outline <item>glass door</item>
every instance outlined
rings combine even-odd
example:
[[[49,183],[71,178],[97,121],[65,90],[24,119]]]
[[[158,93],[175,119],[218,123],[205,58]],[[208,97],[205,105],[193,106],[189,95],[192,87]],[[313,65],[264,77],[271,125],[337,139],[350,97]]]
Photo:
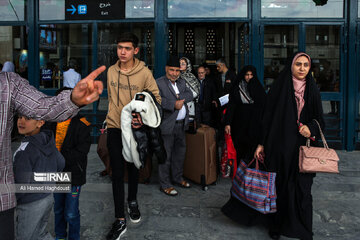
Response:
[[[238,50],[236,51],[238,54],[238,66],[239,72],[243,66],[250,64],[248,63],[250,62],[249,55],[250,46],[249,43],[249,24],[247,23],[245,23],[238,27]]]
[[[344,117],[343,97],[344,81],[342,65],[343,61],[342,57],[343,55],[341,47],[343,43],[342,25],[308,25],[306,28],[306,51],[312,58],[312,69],[314,78],[321,92],[322,98],[324,115],[326,127],[325,134],[328,142],[332,143],[332,146],[338,148],[342,148],[344,141]]]
[[[207,64],[210,68],[212,76],[217,74],[215,63],[219,58],[224,58],[228,67],[238,72],[243,65],[248,63],[248,53],[249,49],[248,38],[248,24],[239,22],[233,23],[228,22],[210,23],[199,22],[197,23],[170,23],[168,30],[168,49],[169,55],[176,55],[180,57],[185,57],[189,58],[194,69],[203,64]]]
[[[264,69],[259,73],[263,72],[264,86],[267,91],[269,90],[271,85],[278,76],[280,72],[284,67],[286,63],[287,58],[292,56],[294,52],[298,51],[299,47],[298,46],[298,25],[265,25],[263,30],[264,34],[263,39],[263,63]]]
[[[28,79],[28,38],[26,28],[25,26],[0,26],[0,72],[5,64],[4,71],[9,71],[18,73],[22,78]]]
[[[93,41],[91,36],[92,29],[92,25],[88,24],[44,24],[39,26],[39,54],[40,72],[39,87],[43,90],[55,90],[64,87],[63,73],[67,71],[71,68],[83,77],[84,77],[91,71],[92,67],[93,55],[92,57]],[[67,87],[74,87],[69,85],[64,84]]]
[[[262,38],[263,48],[263,69],[259,70],[260,79],[263,79],[265,89],[269,90],[272,84],[286,64],[286,60],[299,50],[305,51],[312,57],[312,69],[314,78],[321,92],[326,126],[325,134],[328,141],[331,146],[339,149],[343,147],[344,139],[344,109],[343,98],[344,86],[343,82],[345,78],[341,75],[345,71],[343,67],[343,48],[344,41],[342,33],[343,29],[342,25],[310,25],[300,26],[296,23],[295,24],[273,24],[263,25],[261,31],[263,34]]]

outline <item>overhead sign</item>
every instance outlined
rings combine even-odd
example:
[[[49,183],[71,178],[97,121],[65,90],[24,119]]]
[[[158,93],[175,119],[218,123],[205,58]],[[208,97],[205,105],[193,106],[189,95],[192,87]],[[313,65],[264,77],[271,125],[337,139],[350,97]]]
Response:
[[[125,19],[125,0],[65,0],[65,20],[93,20],[114,19]]]

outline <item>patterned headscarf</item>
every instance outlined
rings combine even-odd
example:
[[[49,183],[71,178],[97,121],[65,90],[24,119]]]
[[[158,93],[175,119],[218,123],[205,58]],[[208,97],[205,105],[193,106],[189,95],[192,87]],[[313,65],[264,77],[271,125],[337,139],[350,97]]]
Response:
[[[190,72],[191,74],[192,70],[192,66],[191,63],[189,59],[185,57],[183,57],[179,60],[184,60],[186,63],[186,67],[185,72]]]
[[[191,63],[189,59],[185,57],[183,57],[179,60],[184,60],[186,63],[186,69],[185,71],[181,73],[180,77],[185,80],[188,86],[191,90],[193,93],[194,98],[195,98],[199,95],[200,91],[200,84],[196,77],[195,76],[191,71],[192,71],[192,67]]]

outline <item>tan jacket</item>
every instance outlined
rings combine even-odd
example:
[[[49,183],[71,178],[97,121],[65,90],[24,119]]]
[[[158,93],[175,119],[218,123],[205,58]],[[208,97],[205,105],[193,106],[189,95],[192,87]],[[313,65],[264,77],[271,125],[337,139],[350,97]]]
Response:
[[[154,78],[150,70],[146,67],[144,62],[134,58],[135,62],[133,67],[130,71],[125,73],[120,70],[119,64],[119,60],[113,65],[108,69],[107,76],[108,102],[109,102],[108,113],[106,119],[108,128],[121,128],[121,122],[120,120],[122,108],[126,105],[132,100],[136,93],[141,92],[147,90],[153,93],[159,103],[161,103],[161,99],[158,87]]]

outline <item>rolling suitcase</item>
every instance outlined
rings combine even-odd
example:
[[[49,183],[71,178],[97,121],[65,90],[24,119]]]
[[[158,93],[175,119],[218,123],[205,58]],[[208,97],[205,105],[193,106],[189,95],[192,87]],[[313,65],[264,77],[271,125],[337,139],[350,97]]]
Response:
[[[217,179],[216,164],[216,145],[215,130],[209,126],[203,125],[199,128],[198,127],[196,134],[186,134],[186,158],[185,158],[183,175],[194,182],[201,184],[204,190],[207,190],[207,185],[214,183]]]

